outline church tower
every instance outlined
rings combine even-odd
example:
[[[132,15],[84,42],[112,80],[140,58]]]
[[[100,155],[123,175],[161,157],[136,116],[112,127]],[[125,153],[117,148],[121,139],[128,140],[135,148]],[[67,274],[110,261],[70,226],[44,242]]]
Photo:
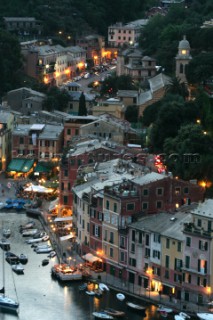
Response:
[[[178,51],[178,53],[175,59],[176,59],[176,77],[182,82],[187,82],[185,71],[186,65],[189,64],[189,63],[192,58],[190,54],[190,45],[188,41],[186,40],[186,36],[185,36],[182,38],[184,39],[179,42]]]

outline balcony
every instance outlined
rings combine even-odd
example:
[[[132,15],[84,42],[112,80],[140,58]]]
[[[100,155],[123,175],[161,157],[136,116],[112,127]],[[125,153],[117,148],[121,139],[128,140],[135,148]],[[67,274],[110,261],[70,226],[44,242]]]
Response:
[[[182,271],[186,271],[190,273],[194,273],[194,274],[206,276],[207,274],[207,270],[203,270],[205,269],[198,271],[197,269],[191,268],[189,267],[191,266],[185,266],[187,265],[183,266],[182,267]]]
[[[201,236],[207,238],[212,238],[213,236],[213,232],[209,231],[206,231],[202,229],[204,228],[200,228],[196,227],[193,223],[185,223],[184,226],[183,232],[189,234],[193,235],[194,236]]]

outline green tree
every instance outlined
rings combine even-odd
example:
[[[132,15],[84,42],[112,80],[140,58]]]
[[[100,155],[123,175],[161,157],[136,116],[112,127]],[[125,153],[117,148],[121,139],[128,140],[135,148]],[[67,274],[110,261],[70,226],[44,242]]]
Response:
[[[186,74],[188,82],[192,84],[198,84],[205,83],[213,74],[213,52],[209,52],[205,53],[202,53],[193,58],[188,65],[186,69]]]
[[[78,115],[81,116],[86,116],[87,114],[86,102],[84,93],[82,91],[79,101],[79,108]]]
[[[0,96],[1,96],[8,91],[18,87],[21,82],[21,77],[22,61],[21,50],[20,45],[17,38],[4,30],[0,30],[0,71],[1,69],[0,76]]]
[[[173,77],[169,83],[166,87],[166,94],[170,94],[179,95],[183,97],[185,99],[189,96],[189,92],[186,84],[176,77]]]
[[[131,123],[137,123],[138,121],[138,115],[139,109],[138,111],[138,106],[134,105],[129,105],[131,106],[127,106],[125,113],[125,119],[129,121]]]
[[[48,87],[48,89],[46,93],[46,97],[44,101],[43,102],[43,109],[50,111],[55,110],[66,111],[66,108],[67,110],[69,99],[70,101],[69,95],[66,90],[60,90],[59,88],[52,86],[54,87]]]

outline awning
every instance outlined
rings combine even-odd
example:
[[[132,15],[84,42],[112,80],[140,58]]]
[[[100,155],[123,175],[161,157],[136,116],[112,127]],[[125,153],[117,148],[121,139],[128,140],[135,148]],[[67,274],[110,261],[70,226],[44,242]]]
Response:
[[[50,204],[48,210],[51,211],[55,209],[59,202],[59,198],[56,198],[54,201],[50,202]]]
[[[71,215],[70,217],[66,217],[56,218],[55,217],[54,222],[61,222],[66,221],[64,222],[68,221],[72,221],[73,219],[73,218]]]
[[[175,287],[170,284],[164,283],[162,281],[162,285],[172,288],[173,288]]]
[[[67,229],[72,227],[74,225],[72,223],[65,225],[63,228],[63,229]]]
[[[65,236],[60,237],[60,241],[63,241],[68,240],[74,238],[74,235],[70,234]]]
[[[101,259],[95,256],[90,253],[88,253],[83,256],[82,257],[83,259],[91,263],[95,262],[100,260]]]
[[[29,192],[45,193],[52,193],[53,191],[54,190],[50,188],[46,188],[42,186],[38,185],[30,185],[30,186],[24,189],[24,191]]]
[[[7,172],[15,171],[16,172],[23,172],[25,173],[29,171],[32,167],[34,163],[34,160],[32,159],[23,159],[15,158],[17,159],[12,159],[7,168]]]
[[[38,162],[34,170],[34,172],[45,173],[49,173],[51,170],[50,166],[49,165],[49,164],[42,162]]]

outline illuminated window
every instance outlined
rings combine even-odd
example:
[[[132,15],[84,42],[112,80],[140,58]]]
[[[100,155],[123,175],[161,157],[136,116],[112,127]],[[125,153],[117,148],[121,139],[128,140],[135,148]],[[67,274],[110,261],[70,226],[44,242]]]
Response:
[[[181,53],[184,55],[186,55],[187,51],[185,50],[181,50]]]

